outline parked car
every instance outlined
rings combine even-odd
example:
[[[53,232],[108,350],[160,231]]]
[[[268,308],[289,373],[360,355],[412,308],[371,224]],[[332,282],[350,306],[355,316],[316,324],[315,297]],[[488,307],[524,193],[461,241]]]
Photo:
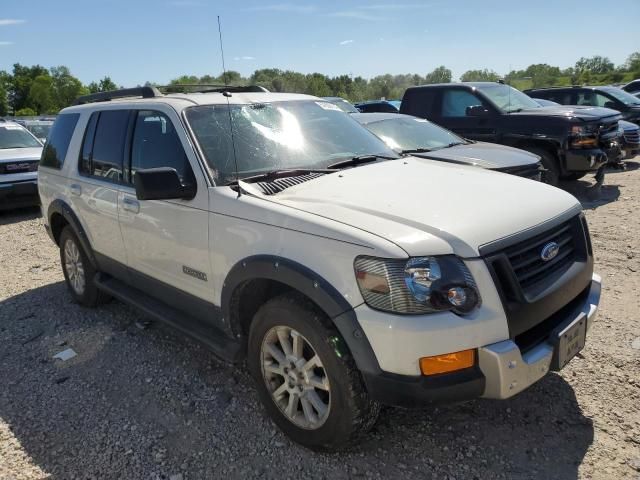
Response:
[[[540,157],[526,151],[496,144],[466,140],[443,128],[423,119],[403,114],[383,113],[361,113],[352,115],[359,122],[381,139],[390,147],[402,154],[448,162],[481,167],[496,171],[513,174],[540,181],[541,170]]]
[[[476,168],[397,155],[386,144],[331,104],[307,95],[251,92],[244,87],[224,87],[224,93],[164,95],[151,86],[86,96],[59,114],[43,155],[39,181],[44,225],[60,250],[62,269],[71,296],[82,305],[94,307],[112,295],[204,342],[219,356],[234,363],[246,360],[265,408],[279,427],[294,440],[315,450],[335,449],[355,440],[375,423],[381,404],[415,406],[477,398],[510,398],[539,380],[550,370],[561,370],[583,347],[599,303],[601,279],[593,273],[593,254],[582,206],[568,193],[541,183]]]
[[[31,132],[35,136],[44,144],[49,134],[54,122],[54,119],[16,119],[15,121],[23,126]]]
[[[608,86],[582,87],[577,86],[571,87],[559,87],[525,90],[525,93],[536,98],[541,98],[553,101],[563,105],[572,105],[602,107],[613,109],[621,112],[623,120],[629,121],[637,124],[640,123],[640,99],[619,88]]]
[[[622,149],[621,154],[622,159],[630,159],[640,154],[640,127],[636,124],[621,120],[619,123],[619,130],[621,149]]]
[[[38,204],[37,177],[38,164],[42,151],[42,145],[36,137],[19,124],[0,118],[0,210],[33,205]]]
[[[587,107],[542,107],[527,95],[505,84],[490,82],[468,82],[428,85],[408,88],[404,94],[400,112],[428,119],[466,138],[511,146],[532,152],[540,157],[544,168],[543,181],[556,186],[560,179],[577,179],[589,172],[596,172],[608,161],[607,154],[617,155],[616,141],[620,114],[610,109]]]
[[[359,113],[359,110],[352,104],[346,100],[340,97],[322,97],[325,101],[337,106],[341,110],[347,113]]]
[[[636,79],[632,81],[621,87],[625,91],[634,95],[636,95],[640,94],[640,79]]]
[[[355,104],[355,106],[359,112],[364,113],[382,112],[393,113],[399,113],[399,105],[398,105],[392,101],[382,100],[375,100],[373,101],[368,101]]]

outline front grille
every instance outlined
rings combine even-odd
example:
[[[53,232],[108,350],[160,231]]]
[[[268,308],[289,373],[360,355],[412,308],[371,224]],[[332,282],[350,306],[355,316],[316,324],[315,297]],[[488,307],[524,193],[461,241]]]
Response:
[[[272,195],[280,192],[288,188],[322,176],[325,173],[319,172],[313,172],[308,174],[289,177],[279,178],[273,180],[257,182],[254,184],[259,187],[260,187],[265,195]]]
[[[20,161],[14,162],[0,163],[0,174],[11,174],[37,171],[39,162],[36,160],[30,160],[28,161]]]
[[[624,133],[624,139],[626,143],[631,144],[640,144],[640,129],[634,129],[636,130],[632,130],[626,131]]]
[[[514,175],[535,180],[540,180],[540,174],[541,172],[539,163],[534,163],[512,167],[508,167],[497,169],[496,170],[500,172]]]
[[[574,230],[572,226],[572,221],[567,221],[547,231],[509,247],[504,250],[513,271],[521,288],[526,290],[552,276],[568,269],[575,260],[575,247]],[[543,260],[541,254],[543,247],[551,242],[555,242],[559,247],[559,252],[556,257],[548,261]]]

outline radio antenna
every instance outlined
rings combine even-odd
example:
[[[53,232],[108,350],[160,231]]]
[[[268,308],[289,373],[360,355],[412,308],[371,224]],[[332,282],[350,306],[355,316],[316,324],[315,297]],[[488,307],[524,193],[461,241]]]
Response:
[[[235,139],[233,126],[233,122],[229,99],[232,95],[228,90],[221,93],[226,99],[227,103],[227,107],[232,145],[236,181],[238,186],[238,197],[241,197],[242,188],[240,185],[239,173],[235,143]],[[223,77],[225,86],[228,86],[224,56],[220,17],[218,14],[217,19],[222,63],[223,71]]]

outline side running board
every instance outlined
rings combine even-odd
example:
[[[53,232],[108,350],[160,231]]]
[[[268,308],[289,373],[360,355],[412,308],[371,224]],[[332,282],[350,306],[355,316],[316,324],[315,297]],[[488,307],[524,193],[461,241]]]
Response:
[[[226,361],[236,363],[240,362],[244,356],[242,345],[212,326],[206,326],[195,318],[160,301],[139,290],[103,273],[97,273],[94,279],[97,288],[119,300],[132,306],[149,316],[155,319],[166,323],[185,334],[199,341],[212,350],[214,354]]]

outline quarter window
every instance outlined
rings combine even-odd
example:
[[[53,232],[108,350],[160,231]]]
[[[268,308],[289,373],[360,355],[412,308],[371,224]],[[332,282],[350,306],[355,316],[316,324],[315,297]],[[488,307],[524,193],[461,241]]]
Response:
[[[40,166],[58,169],[62,167],[66,156],[70,141],[80,115],[76,113],[60,114],[56,119],[47,142],[44,148],[40,162]]]
[[[471,93],[465,90],[447,90],[443,92],[442,105],[442,117],[465,117],[467,107],[476,106],[482,105],[481,100]]]
[[[136,170],[163,167],[174,168],[184,183],[192,180],[193,174],[186,154],[172,121],[162,112],[148,110],[140,110],[137,115],[131,149],[131,179],[135,174]]]

